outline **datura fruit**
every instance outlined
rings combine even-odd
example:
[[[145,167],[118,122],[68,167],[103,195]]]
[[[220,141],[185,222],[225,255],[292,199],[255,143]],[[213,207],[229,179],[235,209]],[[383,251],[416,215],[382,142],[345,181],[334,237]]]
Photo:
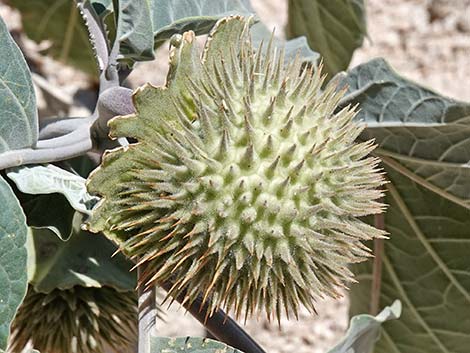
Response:
[[[353,107],[337,108],[344,93],[331,83],[322,91],[323,78],[318,69],[302,65],[298,56],[286,63],[283,52],[274,47],[273,40],[254,48],[249,36],[250,19],[230,17],[218,21],[208,39],[201,57],[191,31],[173,39],[167,83],[164,87],[143,86],[134,93],[135,114],[113,118],[109,124],[112,137],[132,137],[138,142],[107,153],[88,183],[89,191],[104,197],[93,213],[89,226],[92,231],[101,231],[119,244],[121,250],[139,264],[145,264],[141,285],[171,283],[170,296],[183,295],[186,302],[193,302],[199,294],[209,305],[209,315],[220,308],[235,312],[237,317],[251,315],[264,308],[268,317],[279,317],[282,310],[297,315],[300,303],[314,313],[314,300],[325,296],[338,297],[341,288],[354,279],[347,265],[364,260],[370,253],[362,241],[385,236],[384,232],[368,225],[357,217],[383,212],[383,206],[378,200],[382,195],[380,188],[384,181],[377,159],[367,156],[375,147],[372,141],[354,142],[364,128],[353,120],[356,111]]]
[[[30,341],[35,349],[45,353],[104,353],[107,346],[118,352],[124,352],[135,345],[134,341],[137,334],[137,297],[135,292],[119,292],[109,287],[91,288],[76,286],[65,290],[56,289],[49,293],[40,293],[30,287],[25,298],[16,315],[11,328],[12,333],[10,346],[7,352],[20,353]]]

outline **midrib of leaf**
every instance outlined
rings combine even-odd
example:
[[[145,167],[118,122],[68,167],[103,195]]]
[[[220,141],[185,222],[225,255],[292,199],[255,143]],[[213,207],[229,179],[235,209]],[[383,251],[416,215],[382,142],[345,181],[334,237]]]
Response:
[[[441,258],[436,252],[423,233],[417,224],[414,220],[413,216],[409,210],[401,196],[394,186],[390,183],[386,185],[388,192],[396,202],[400,210],[417,237],[430,255],[439,267],[449,280],[463,295],[467,299],[470,305],[470,295],[460,283],[454,276]]]
[[[389,157],[381,156],[381,159],[383,163],[389,166],[408,178],[429,190],[452,202],[453,202],[467,209],[470,209],[470,203],[460,198],[453,195],[433,184],[427,181],[409,170]],[[381,153],[376,153],[379,155]]]
[[[15,104],[19,107],[21,111],[25,121],[29,129],[25,130],[24,132],[28,134],[28,140],[32,137],[30,133],[29,133],[31,129],[31,125],[29,121],[28,117],[23,105],[21,103],[18,98],[6,83],[8,83],[17,84],[6,80],[1,80],[0,78],[0,84],[2,84],[14,99]],[[11,62],[10,61],[9,66],[10,67],[11,66]],[[2,140],[6,142],[2,137]],[[9,71],[7,69],[5,72]]]
[[[444,162],[436,160],[427,159],[423,159],[418,157],[409,156],[398,153],[385,150],[381,148],[377,148],[374,152],[380,155],[389,156],[401,160],[426,165],[439,167],[446,168],[470,168],[470,164],[466,163],[460,163]]]
[[[50,20],[50,19],[54,14],[67,0],[59,0],[55,2],[53,6],[52,6],[45,12],[43,17],[38,25],[38,36],[42,36]]]
[[[405,302],[409,309],[424,329],[444,353],[451,353],[438,338],[433,331],[422,317],[419,312],[411,301],[403,287],[386,254],[383,254],[383,262],[388,273],[391,279],[402,298]]]

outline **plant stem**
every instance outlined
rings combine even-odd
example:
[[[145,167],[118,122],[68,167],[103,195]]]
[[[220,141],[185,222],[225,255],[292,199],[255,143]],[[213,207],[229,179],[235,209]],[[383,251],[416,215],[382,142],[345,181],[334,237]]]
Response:
[[[150,353],[150,337],[155,329],[156,307],[156,303],[155,286],[151,286],[146,288],[143,286],[138,287],[138,317],[139,321],[138,334],[138,353]],[[145,265],[140,265],[138,268],[138,278],[140,279],[144,270]]]
[[[382,276],[382,261],[384,250],[384,239],[374,239],[374,255],[372,280],[371,295],[370,310],[370,314],[375,316],[379,312]],[[384,214],[375,215],[374,220],[375,227],[379,229],[385,229],[384,218]]]
[[[8,151],[0,154],[0,170],[21,165],[28,164],[48,163],[73,158],[84,154],[92,149],[93,145],[89,136],[85,136],[83,139],[69,145],[52,148],[36,149],[28,148],[17,150]],[[50,144],[53,141],[49,141]]]
[[[183,306],[190,312],[193,317],[203,324],[208,332],[222,342],[231,346],[245,353],[266,353],[255,341],[251,336],[247,333],[231,318],[223,311],[221,310],[216,311],[212,316],[207,317],[208,307],[208,303],[202,304],[202,297],[198,297],[193,303],[189,304],[185,303]],[[172,287],[171,283],[165,283],[161,286],[167,291]],[[174,299],[180,303],[182,303],[184,299],[184,295],[180,295]]]

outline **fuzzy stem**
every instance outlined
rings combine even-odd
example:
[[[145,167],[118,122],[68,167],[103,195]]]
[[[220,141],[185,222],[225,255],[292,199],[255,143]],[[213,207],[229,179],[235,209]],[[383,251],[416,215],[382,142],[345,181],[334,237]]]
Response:
[[[155,290],[155,286],[144,287],[143,285],[138,288],[138,317],[139,321],[138,334],[138,353],[150,353],[150,339],[155,329],[156,307],[155,298],[156,300]],[[140,279],[145,271],[145,265],[140,265],[138,268],[138,278]]]
[[[372,281],[371,293],[370,312],[371,315],[377,315],[379,311],[381,289],[382,275],[382,261],[384,250],[384,239],[374,239],[374,255]],[[374,224],[377,229],[385,230],[384,218],[384,214],[379,214],[374,216]]]
[[[0,170],[12,167],[28,164],[48,163],[73,158],[84,154],[92,149],[93,145],[89,136],[88,135],[69,145],[53,147],[53,148],[36,149],[28,148],[17,150],[8,151],[0,154]]]
[[[203,304],[202,297],[198,297],[192,304],[185,303],[184,306],[192,316],[196,318],[199,322],[203,324],[208,332],[222,342],[231,346],[245,353],[266,353],[255,341],[251,336],[247,333],[231,318],[223,311],[219,310],[209,317],[207,316],[208,308],[208,303]],[[167,291],[172,287],[171,283],[165,283],[161,286]],[[175,298],[180,304],[184,299],[184,295],[180,295]]]

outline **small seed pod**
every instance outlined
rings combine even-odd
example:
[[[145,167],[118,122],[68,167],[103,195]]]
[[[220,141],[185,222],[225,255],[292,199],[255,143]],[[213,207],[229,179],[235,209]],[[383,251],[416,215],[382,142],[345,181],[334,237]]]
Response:
[[[76,286],[71,289],[64,290],[56,289],[49,293],[39,293],[30,287],[26,296],[16,315],[11,328],[12,335],[8,352],[20,353],[30,340],[35,349],[45,353],[103,353],[106,346],[112,347],[115,352],[123,352],[134,345],[137,335],[137,298],[135,292],[118,292],[110,287],[90,288]]]
[[[370,254],[362,241],[384,236],[384,232],[365,224],[359,217],[382,212],[383,205],[377,201],[383,194],[379,187],[385,182],[376,158],[367,157],[374,148],[372,141],[354,142],[364,128],[354,121],[355,108],[337,109],[343,93],[332,84],[322,91],[323,78],[319,69],[301,65],[299,57],[286,65],[283,52],[275,49],[272,40],[265,46],[253,47],[249,35],[249,22],[237,16],[219,21],[209,38],[202,59],[195,55],[194,34],[186,32],[172,51],[168,84],[163,89],[146,85],[133,95],[137,114],[113,119],[109,124],[114,137],[132,136],[138,143],[108,153],[99,169],[93,173],[88,185],[90,191],[104,197],[95,210],[90,223],[91,231],[102,231],[117,242],[124,253],[140,263],[147,263],[144,284],[172,281],[170,296],[185,294],[186,301],[191,302],[201,293],[210,306],[210,313],[219,308],[235,311],[236,316],[249,316],[263,308],[269,317],[279,317],[282,310],[297,315],[300,303],[314,313],[314,299],[325,296],[338,297],[340,288],[354,279],[347,265],[364,260]]]

